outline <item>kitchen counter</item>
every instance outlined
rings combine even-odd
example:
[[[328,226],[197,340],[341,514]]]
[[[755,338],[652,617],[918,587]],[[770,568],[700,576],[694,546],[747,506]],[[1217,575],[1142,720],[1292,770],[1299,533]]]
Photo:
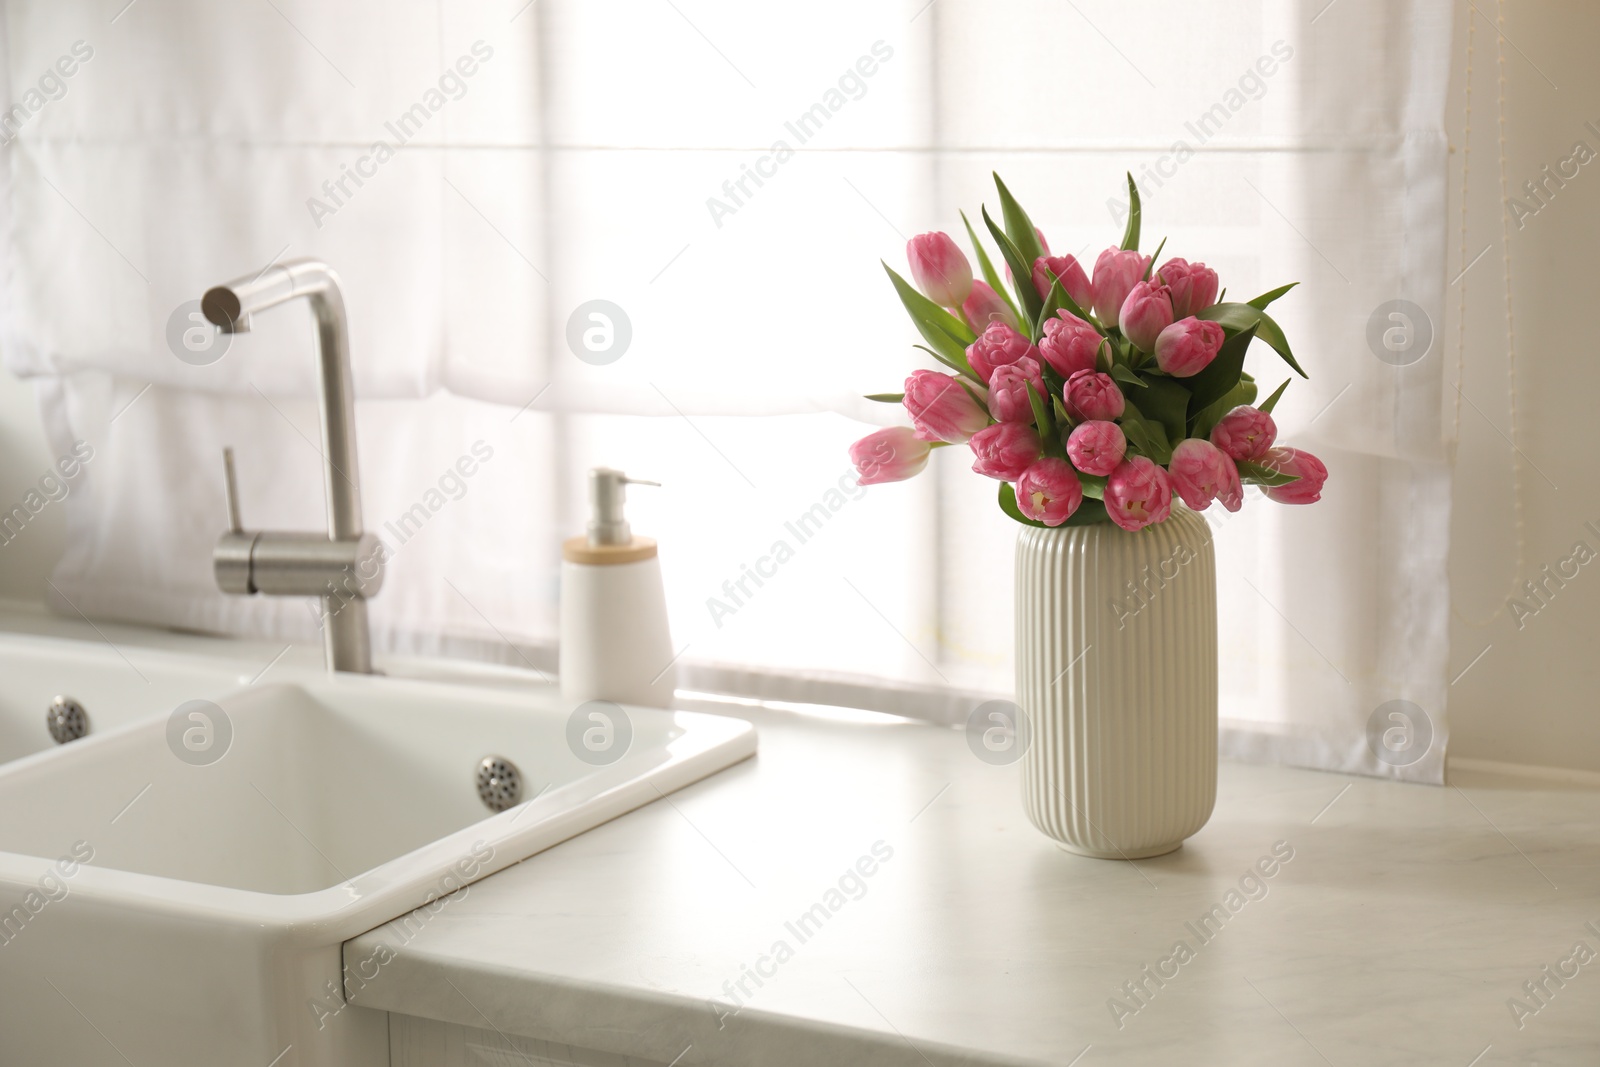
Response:
[[[572,1046],[617,1056],[577,1062],[775,1067],[826,1064],[1413,1064],[1600,1064],[1600,955],[1600,881],[1600,790],[1593,783],[1456,771],[1445,788],[1272,767],[1223,764],[1215,817],[1176,854],[1135,862],[1093,860],[1063,853],[1025,821],[1016,768],[981,763],[957,731],[898,721],[842,722],[790,712],[748,709],[761,734],[757,757],[473,885],[464,896],[346,943],[347,980],[356,1004],[469,1028],[491,1039],[469,1063],[524,1063],[510,1051]]]
[[[393,1064],[441,1067],[568,1062],[619,1067],[1020,1064],[1413,1064],[1600,1064],[1600,783],[1575,775],[1543,777],[1453,766],[1447,789],[1276,767],[1223,764],[1214,818],[1176,854],[1134,862],[1083,859],[1057,850],[1021,814],[1017,769],[980,762],[960,732],[881,716],[722,706],[757,722],[761,752],[747,761],[472,885],[466,891],[346,943],[347,986],[357,1007],[390,1012]],[[0,628],[225,657],[261,669],[316,668],[321,651],[62,619],[3,603]],[[535,683],[528,671],[395,660],[390,670],[519,687]]]

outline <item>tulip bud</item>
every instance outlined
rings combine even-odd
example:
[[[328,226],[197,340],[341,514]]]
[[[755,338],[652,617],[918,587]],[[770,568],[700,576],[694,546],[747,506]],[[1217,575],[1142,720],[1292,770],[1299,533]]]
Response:
[[[1174,316],[1167,286],[1152,281],[1140,281],[1133,286],[1119,311],[1118,323],[1125,337],[1141,351],[1151,352],[1161,331],[1174,322]]]
[[[1091,420],[1080,423],[1071,432],[1065,445],[1069,457],[1078,470],[1090,475],[1104,477],[1110,475],[1121,463],[1125,455],[1127,442],[1122,429],[1114,422],[1103,420]]]
[[[1084,492],[1077,476],[1066,460],[1046,456],[1028,466],[1017,480],[1015,494],[1019,510],[1028,518],[1052,527],[1061,525],[1069,519],[1082,503]]]
[[[1182,318],[1194,315],[1215,303],[1218,292],[1218,281],[1216,273],[1202,263],[1190,264],[1182,258],[1174,258],[1162,265],[1158,271],[1161,282],[1170,288],[1174,317]]]
[[[1103,336],[1089,323],[1062,308],[1055,317],[1045,321],[1044,336],[1038,346],[1039,354],[1054,370],[1065,378],[1080,370],[1095,370],[1098,350],[1104,342]]]
[[[972,282],[971,291],[961,308],[969,326],[975,333],[982,334],[992,322],[1002,323],[1015,331],[1019,328],[1019,324],[1009,304],[987,284],[979,279]]]
[[[1004,323],[993,321],[965,351],[972,370],[987,384],[996,368],[1013,363],[1022,358],[1038,359],[1038,349],[1025,337]]]
[[[1092,304],[1093,290],[1087,274],[1074,256],[1067,255],[1059,257],[1043,256],[1035,260],[1032,270],[1032,280],[1041,299],[1047,299],[1053,286],[1053,280],[1059,280],[1065,292],[1083,309]]]
[[[1108,374],[1085,370],[1074,373],[1067,381],[1064,392],[1064,405],[1069,415],[1076,421],[1099,420],[1111,421],[1121,416],[1125,408],[1125,400],[1119,388]]]
[[[1018,422],[1000,422],[974,434],[968,443],[975,456],[973,470],[978,474],[1004,481],[1015,481],[1040,455],[1043,446],[1040,438],[1031,425]]]
[[[1317,502],[1329,473],[1323,462],[1310,453],[1289,447],[1271,448],[1259,461],[1261,465],[1277,472],[1296,476],[1297,480],[1278,487],[1262,487],[1265,495],[1276,502],[1288,504],[1308,504]]]
[[[1034,389],[1042,400],[1047,396],[1039,365],[1033,359],[1024,358],[996,369],[990,383],[989,412],[997,421],[1033,423],[1033,409],[1029,391]]]
[[[1171,513],[1172,489],[1168,473],[1147,457],[1137,456],[1123,462],[1110,475],[1103,493],[1103,502],[1109,518],[1123,530],[1134,531],[1165,520]]]
[[[1102,324],[1113,325],[1118,322],[1121,308],[1133,286],[1143,279],[1150,259],[1134,250],[1109,248],[1100,254],[1095,264],[1093,280],[1093,312]]]
[[[905,381],[904,406],[912,418],[919,439],[963,443],[989,423],[986,413],[954,376],[930,370],[916,370]]]
[[[1228,510],[1237,510],[1242,498],[1242,486],[1233,460],[1209,442],[1194,438],[1188,438],[1179,443],[1172,453],[1168,470],[1173,486],[1188,507],[1196,511],[1205,510],[1214,499],[1221,498]]]
[[[1178,320],[1160,331],[1155,343],[1154,352],[1159,368],[1176,377],[1189,377],[1205,369],[1216,357],[1225,339],[1224,329],[1216,323],[1189,317]]]
[[[1276,425],[1270,414],[1250,406],[1239,406],[1232,409],[1217,422],[1210,434],[1210,441],[1235,461],[1256,461],[1271,448],[1276,438]]]
[[[955,242],[944,232],[931,232],[918,235],[907,243],[907,254],[913,279],[920,291],[935,303],[948,308],[960,308],[967,298],[974,282],[970,264]]]
[[[905,480],[919,473],[926,465],[930,449],[928,442],[919,439],[910,427],[892,427],[876,431],[854,443],[849,450],[850,457],[858,472],[858,484],[863,486]]]

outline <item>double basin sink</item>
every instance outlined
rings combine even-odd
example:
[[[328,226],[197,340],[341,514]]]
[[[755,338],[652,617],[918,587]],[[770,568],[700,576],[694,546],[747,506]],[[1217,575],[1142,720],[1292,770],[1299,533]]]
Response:
[[[563,699],[548,685],[491,686],[279,669],[253,682],[250,667],[214,659],[44,637],[0,635],[0,1060],[7,1064],[231,1064],[362,1067],[388,1063],[387,1021],[381,1013],[349,1009],[341,961],[342,942],[422,907],[430,919],[460,898],[472,882],[738,761],[756,751],[755,729],[741,719]],[[88,735],[59,745],[46,730],[45,711],[57,695],[70,695],[83,713],[69,718]]]

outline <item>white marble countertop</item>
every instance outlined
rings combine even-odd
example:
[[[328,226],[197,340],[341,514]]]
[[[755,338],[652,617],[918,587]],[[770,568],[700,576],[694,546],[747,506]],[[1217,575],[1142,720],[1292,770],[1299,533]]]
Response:
[[[381,954],[386,961],[353,998],[358,1005],[610,1054],[603,1063],[758,1066],[991,1064],[1450,1064],[1600,1064],[1600,784],[1455,769],[1447,789],[1273,767],[1223,764],[1215,816],[1179,853],[1135,863],[1086,859],[1058,851],[1021,814],[1016,767],[991,767],[972,756],[961,732],[868,716],[852,723],[787,711],[744,708],[761,733],[759,756],[481,881],[422,920],[386,925],[345,945],[347,966]],[[284,647],[63,619],[0,603],[0,628],[270,663]],[[501,685],[531,683],[527,672],[420,664]],[[315,668],[320,651],[296,646],[279,663]],[[1195,929],[1217,905],[1228,914],[1219,931]],[[801,930],[800,917],[820,904],[827,917]]]
[[[1600,955],[1581,965],[1572,952],[1579,941],[1600,954],[1600,787],[1460,771],[1446,789],[1282,768],[1224,764],[1214,819],[1176,854],[1131,864],[1066,855],[1030,826],[1021,812],[1017,769],[980,763],[958,732],[904,722],[848,723],[753,708],[762,743],[758,757],[493,876],[437,910],[413,936],[393,923],[346,944],[346,962],[393,954],[354,1000],[369,1007],[632,1057],[629,1062],[785,1067],[824,1064],[1414,1064],[1600,1064]],[[796,924],[815,905],[833,906],[817,929]],[[1201,918],[1219,904],[1226,918],[1197,933]],[[1507,1000],[1527,1003],[1520,1030]],[[1545,977],[1544,966],[1567,971],[1563,986]],[[1542,1003],[1522,987],[1544,981]]]

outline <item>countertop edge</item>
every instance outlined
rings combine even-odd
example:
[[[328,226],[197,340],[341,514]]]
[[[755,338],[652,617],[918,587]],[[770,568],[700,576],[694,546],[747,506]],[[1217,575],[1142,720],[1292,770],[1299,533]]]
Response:
[[[747,1008],[722,1014],[706,999],[630,986],[587,982],[553,974],[479,964],[468,966],[409,949],[395,954],[376,976],[348,997],[352,1006],[578,1047],[592,1051],[673,1063],[694,1047],[696,1063],[738,1063],[753,1067],[815,1067],[816,1063],[859,1064],[887,1067],[1046,1067],[1046,1061],[1018,1058],[906,1037],[894,1029],[873,1030]],[[343,959],[348,981],[356,983],[357,966],[396,940],[385,925],[344,943]]]

